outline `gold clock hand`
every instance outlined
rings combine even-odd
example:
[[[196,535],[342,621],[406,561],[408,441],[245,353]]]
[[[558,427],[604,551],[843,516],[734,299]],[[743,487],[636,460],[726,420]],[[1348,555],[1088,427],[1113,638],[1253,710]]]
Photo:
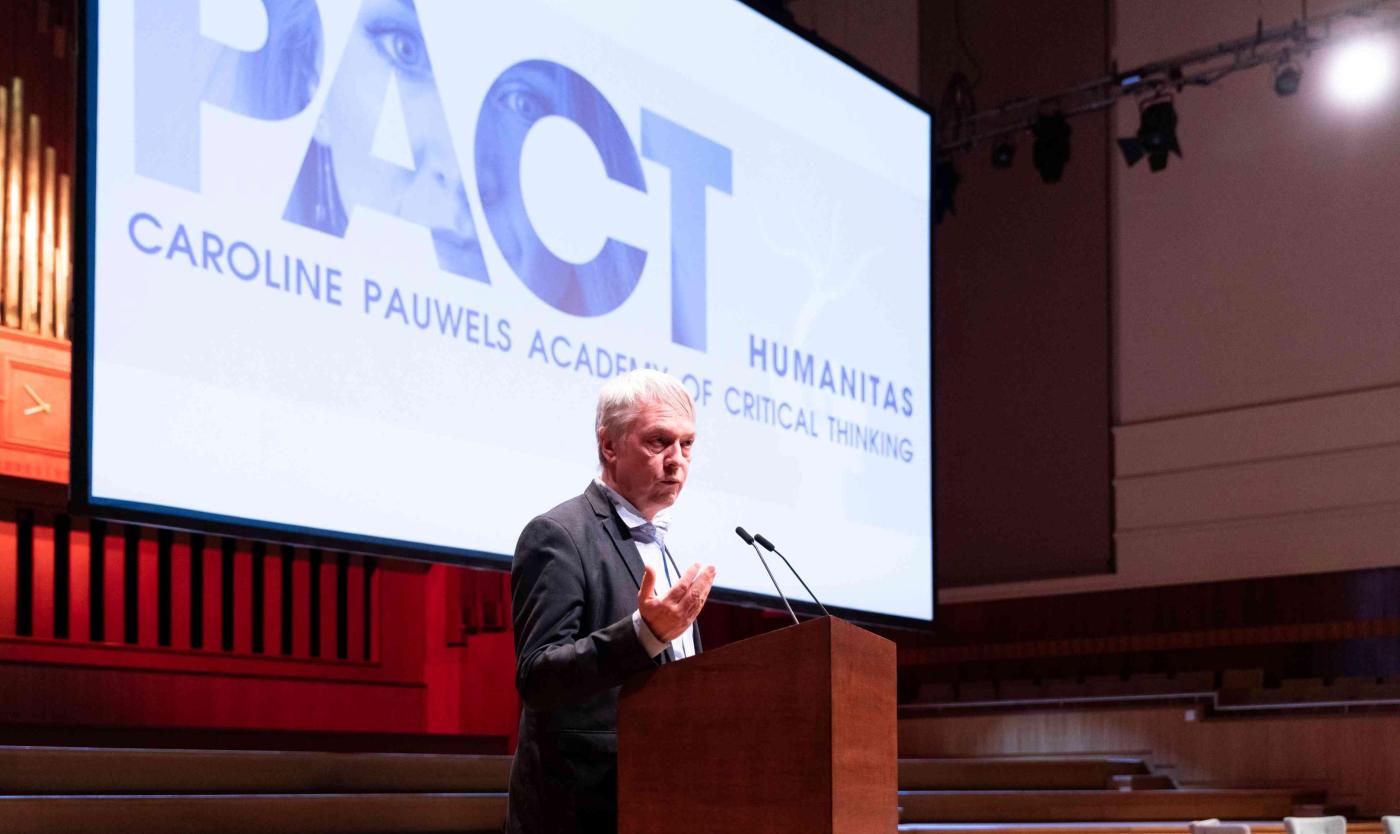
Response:
[[[24,382],[23,387],[36,404],[44,410],[48,410],[50,406],[47,402],[40,397],[30,384]],[[25,411],[26,415],[31,412]]]

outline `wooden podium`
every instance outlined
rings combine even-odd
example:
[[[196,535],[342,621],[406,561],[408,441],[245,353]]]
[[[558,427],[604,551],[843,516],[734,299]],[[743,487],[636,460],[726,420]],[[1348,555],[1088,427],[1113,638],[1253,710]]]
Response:
[[[828,616],[731,644],[639,676],[625,686],[619,703],[618,744],[619,834],[825,834],[889,834],[897,828],[896,654],[894,643],[841,620]]]

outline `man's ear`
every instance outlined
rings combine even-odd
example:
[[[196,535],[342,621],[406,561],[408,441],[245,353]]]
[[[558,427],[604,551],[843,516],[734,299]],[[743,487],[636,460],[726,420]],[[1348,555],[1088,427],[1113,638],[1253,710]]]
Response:
[[[608,437],[604,428],[597,429],[597,439],[598,445],[604,464],[610,464],[614,462],[616,457],[615,439]]]

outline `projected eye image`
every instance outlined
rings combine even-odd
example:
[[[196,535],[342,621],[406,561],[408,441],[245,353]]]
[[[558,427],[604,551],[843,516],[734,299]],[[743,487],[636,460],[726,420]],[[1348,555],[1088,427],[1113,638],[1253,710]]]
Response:
[[[85,504],[113,515],[190,527],[213,524],[355,549],[507,567],[520,529],[541,510],[578,494],[599,471],[593,415],[600,386],[629,369],[657,368],[681,380],[695,402],[696,442],[684,498],[676,503],[668,547],[718,568],[717,594],[773,603],[772,585],[734,526],[761,532],[790,558],[828,608],[853,615],[924,621],[933,617],[930,116],[904,97],[735,0],[688,3],[410,0],[127,1],[93,4],[87,299]]]

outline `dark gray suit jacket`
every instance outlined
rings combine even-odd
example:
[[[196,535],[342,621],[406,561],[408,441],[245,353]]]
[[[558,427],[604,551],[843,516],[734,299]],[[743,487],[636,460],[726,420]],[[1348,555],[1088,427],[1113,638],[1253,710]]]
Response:
[[[631,623],[644,567],[635,544],[604,491],[592,482],[584,493],[533,519],[522,532],[516,548],[511,575],[514,633],[517,661],[516,685],[523,702],[517,751],[512,765],[507,831],[513,834],[560,834],[564,832],[616,832],[617,699],[623,680],[670,659],[670,649],[654,660],[647,654]]]

